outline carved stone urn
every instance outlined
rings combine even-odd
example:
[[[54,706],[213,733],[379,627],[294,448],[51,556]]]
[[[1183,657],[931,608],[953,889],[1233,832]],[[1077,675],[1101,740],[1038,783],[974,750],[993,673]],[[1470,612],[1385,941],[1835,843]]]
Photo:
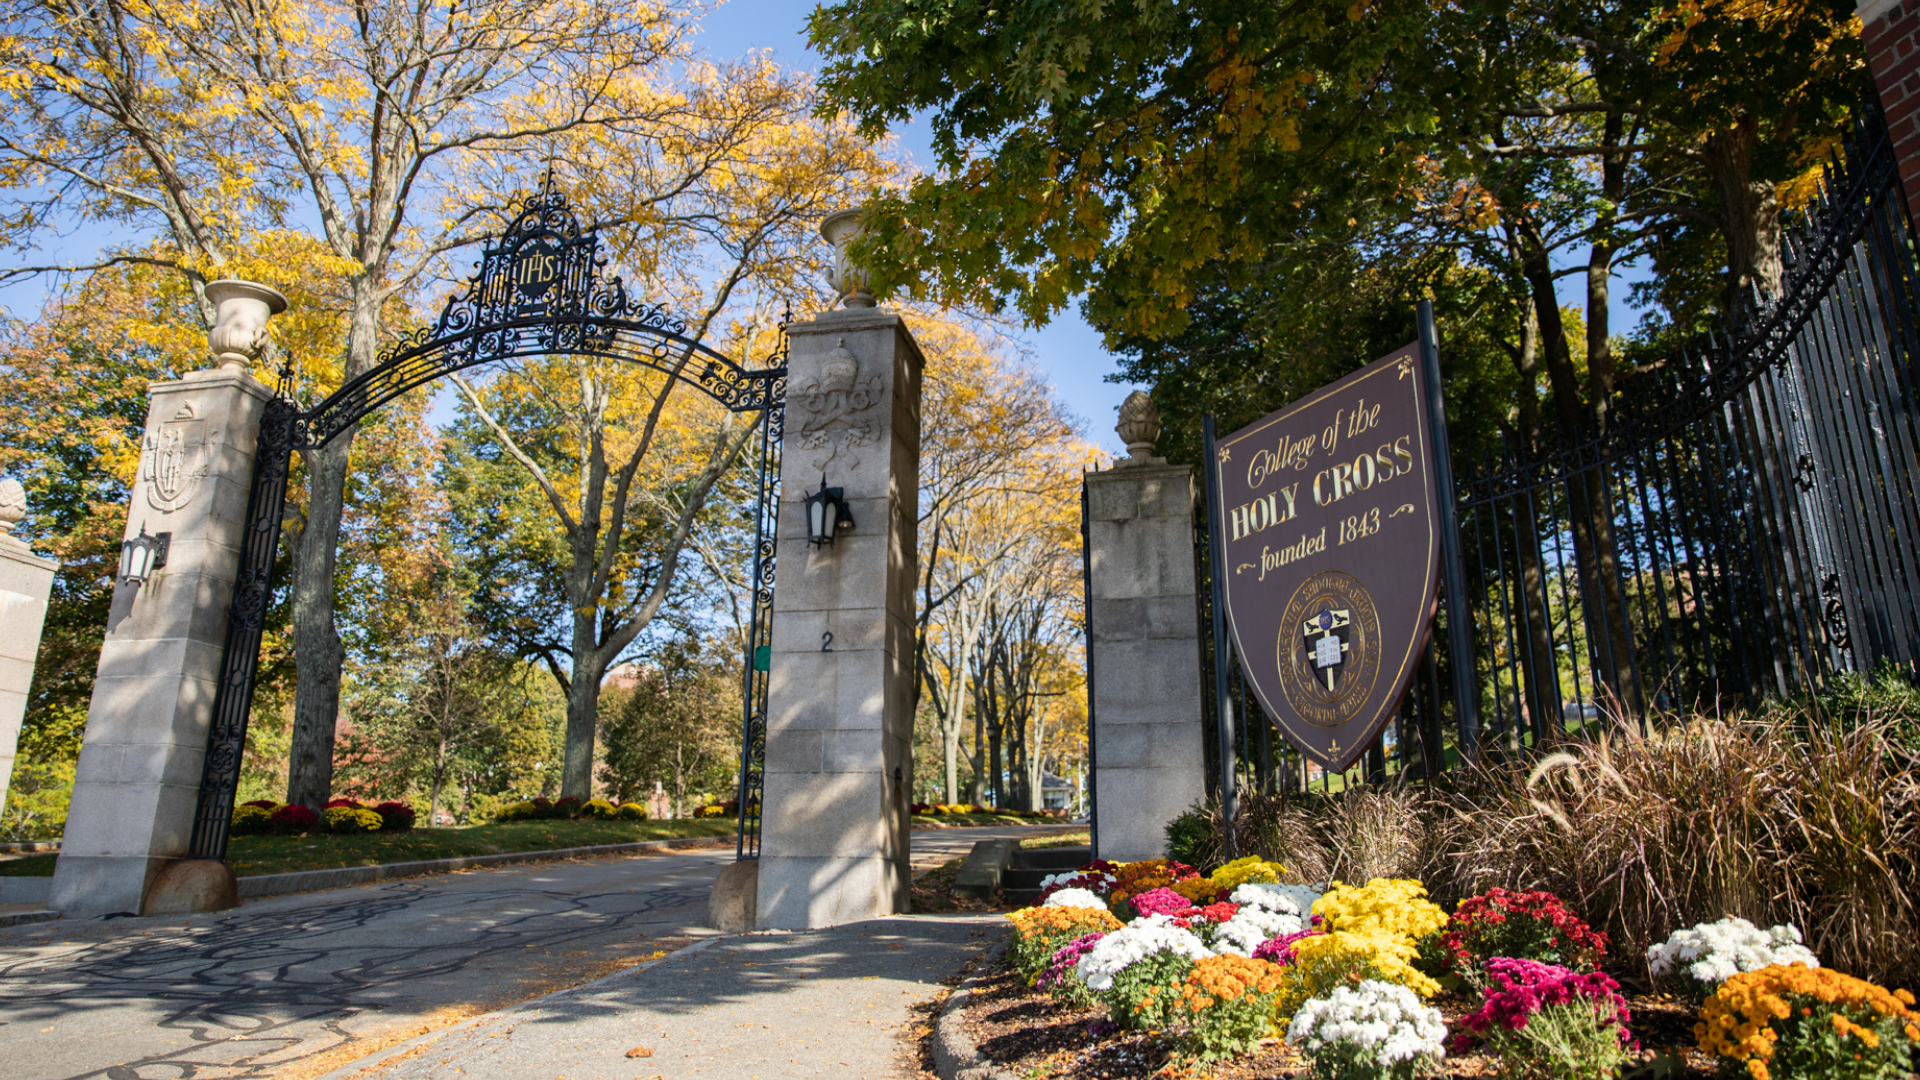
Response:
[[[205,295],[216,307],[215,324],[209,334],[209,346],[221,367],[247,372],[259,358],[267,342],[267,328],[270,317],[287,309],[288,301],[283,294],[265,285],[237,279],[222,279],[206,284]]]
[[[1157,407],[1146,392],[1136,390],[1129,394],[1120,407],[1116,432],[1126,445],[1129,457],[1116,463],[1116,467],[1132,465],[1165,464],[1164,459],[1153,457],[1153,449],[1163,426]]]
[[[21,543],[10,535],[15,526],[24,518],[27,507],[25,489],[17,479],[0,479],[0,543]]]
[[[873,308],[877,303],[869,290],[864,272],[849,260],[848,245],[860,231],[863,212],[859,207],[831,213],[821,224],[820,233],[835,250],[834,262],[828,273],[829,284],[835,289],[838,298],[849,308]]]

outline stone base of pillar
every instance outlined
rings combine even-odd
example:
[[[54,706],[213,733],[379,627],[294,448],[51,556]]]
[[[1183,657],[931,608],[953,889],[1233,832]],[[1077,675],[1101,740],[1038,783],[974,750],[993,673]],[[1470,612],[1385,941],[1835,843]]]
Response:
[[[0,806],[4,805],[12,771],[18,736],[30,690],[51,589],[58,563],[34,554],[26,544],[6,534],[25,513],[25,497],[18,484],[9,480],[0,485]]]
[[[148,891],[141,909],[145,915],[188,914],[231,909],[238,904],[237,879],[229,866],[217,860],[174,860],[161,867]]]

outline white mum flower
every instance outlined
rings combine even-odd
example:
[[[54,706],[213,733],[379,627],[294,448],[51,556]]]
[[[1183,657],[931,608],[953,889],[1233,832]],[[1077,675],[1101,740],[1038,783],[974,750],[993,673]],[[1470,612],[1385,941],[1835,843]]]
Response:
[[[1108,933],[1077,961],[1076,972],[1089,989],[1102,992],[1111,988],[1114,977],[1129,966],[1157,953],[1167,952],[1197,960],[1213,954],[1198,937],[1189,930],[1171,925],[1169,916],[1157,915],[1135,921],[1119,930]]]
[[[1378,1065],[1389,1066],[1423,1057],[1435,1062],[1444,1058],[1445,1023],[1439,1010],[1423,1004],[1415,992],[1405,986],[1366,979],[1356,987],[1338,986],[1327,996],[1310,999],[1298,1010],[1289,1027],[1288,1040],[1304,1044],[1309,1052],[1339,1043],[1365,1051]]]
[[[1236,904],[1255,905],[1305,918],[1310,914],[1312,906],[1324,893],[1323,887],[1250,882],[1237,887],[1228,898]]]
[[[1651,971],[1657,978],[1680,972],[1706,985],[1715,985],[1740,972],[1756,970],[1773,965],[1797,963],[1816,968],[1820,965],[1814,954],[1802,944],[1801,933],[1791,924],[1762,930],[1743,918],[1729,918],[1675,931],[1666,942],[1648,948],[1647,957]]]
[[[1108,905],[1098,894],[1083,888],[1065,888],[1050,895],[1043,906],[1052,907],[1074,907],[1107,910]]]
[[[1215,929],[1212,938],[1212,947],[1219,953],[1251,957],[1255,949],[1271,938],[1297,933],[1304,929],[1304,922],[1300,915],[1262,907],[1249,903],[1242,906],[1235,916]]]

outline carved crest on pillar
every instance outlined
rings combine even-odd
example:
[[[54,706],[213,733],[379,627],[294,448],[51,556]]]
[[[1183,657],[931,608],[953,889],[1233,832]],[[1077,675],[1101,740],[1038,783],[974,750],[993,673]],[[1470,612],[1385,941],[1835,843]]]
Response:
[[[197,492],[211,464],[211,441],[219,433],[209,430],[206,421],[198,416],[191,403],[187,403],[170,419],[162,423],[157,431],[147,435],[140,476],[147,482],[147,500],[154,509],[170,513],[187,505]]]
[[[808,414],[798,433],[802,449],[821,451],[812,461],[814,468],[823,468],[846,451],[846,466],[857,466],[860,460],[853,450],[878,442],[880,425],[870,412],[883,398],[883,379],[878,375],[861,375],[858,358],[845,347],[843,336],[822,363],[820,379],[803,385],[794,401]]]

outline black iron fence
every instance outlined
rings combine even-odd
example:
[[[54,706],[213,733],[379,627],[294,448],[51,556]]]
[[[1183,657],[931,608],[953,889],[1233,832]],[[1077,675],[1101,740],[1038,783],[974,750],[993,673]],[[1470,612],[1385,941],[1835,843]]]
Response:
[[[1375,777],[1431,772],[1463,752],[1512,753],[1604,721],[1649,725],[1666,711],[1729,709],[1822,686],[1836,674],[1893,666],[1913,675],[1920,657],[1920,497],[1920,305],[1915,244],[1889,140],[1877,115],[1868,114],[1829,165],[1821,193],[1785,229],[1785,274],[1778,298],[1757,298],[1740,326],[1693,343],[1625,380],[1604,429],[1533,450],[1508,445],[1495,461],[1455,461],[1471,656],[1449,655],[1445,605],[1411,692],[1361,768]],[[1278,792],[1341,782],[1310,769],[1277,737],[1233,663],[1228,684],[1240,786]],[[1209,732],[1219,712],[1212,675],[1212,622],[1203,586],[1201,621]],[[1207,579],[1205,514],[1198,514],[1197,565]],[[1452,679],[1457,664],[1471,665],[1459,692]]]

